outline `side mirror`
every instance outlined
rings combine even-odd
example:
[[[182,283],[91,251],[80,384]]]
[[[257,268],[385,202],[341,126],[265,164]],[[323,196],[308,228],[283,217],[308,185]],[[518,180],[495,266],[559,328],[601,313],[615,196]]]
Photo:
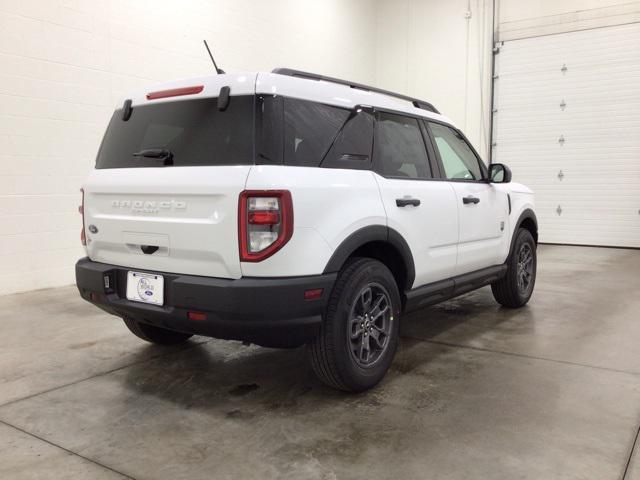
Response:
[[[512,176],[511,170],[507,166],[502,164],[495,163],[490,165],[489,174],[490,181],[493,183],[507,183],[511,182]]]

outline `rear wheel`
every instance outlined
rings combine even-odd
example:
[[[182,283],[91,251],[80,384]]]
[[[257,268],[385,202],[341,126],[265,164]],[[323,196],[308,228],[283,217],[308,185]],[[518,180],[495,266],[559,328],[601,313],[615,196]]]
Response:
[[[134,335],[148,342],[163,345],[175,345],[186,341],[193,335],[185,333],[178,332],[146,324],[130,318],[122,317],[125,324]]]
[[[505,307],[516,308],[523,306],[528,302],[532,294],[535,283],[537,266],[536,247],[535,241],[532,235],[527,229],[521,228],[516,233],[516,239],[514,245],[513,251],[507,262],[507,271],[504,277],[500,281],[495,282],[491,285],[494,298]]]
[[[324,320],[319,334],[308,347],[312,367],[320,380],[328,385],[341,390],[356,392],[372,388],[383,378],[393,359],[398,341],[399,318],[401,302],[395,279],[387,267],[379,261],[366,258],[354,258],[348,262],[339,275],[331,295]]]

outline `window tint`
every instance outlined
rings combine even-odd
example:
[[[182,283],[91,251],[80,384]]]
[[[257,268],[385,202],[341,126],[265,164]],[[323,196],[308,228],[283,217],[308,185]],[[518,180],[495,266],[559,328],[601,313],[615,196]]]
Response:
[[[230,98],[229,107],[224,111],[217,110],[217,98],[185,100],[135,106],[128,121],[122,121],[122,110],[116,110],[110,122],[97,157],[96,168],[158,167],[165,164],[164,158],[153,158],[133,155],[144,150],[167,150],[173,155],[172,164],[176,166],[230,165],[253,164],[254,96],[236,96]]]
[[[308,101],[289,98],[284,98],[284,161],[285,165],[308,166],[318,166],[331,146],[339,131],[349,116],[349,110]]]
[[[351,113],[343,128],[339,133],[322,163],[322,167],[333,168],[369,169],[370,165],[370,158],[373,141],[373,116],[369,113],[361,110]]]
[[[443,125],[434,123],[430,123],[430,128],[434,137],[436,145],[440,155],[445,172],[446,179],[455,179],[478,180],[482,179],[482,173],[479,162],[477,158],[469,146],[459,133],[452,129]]]
[[[256,104],[257,109],[256,122],[257,135],[256,150],[256,162],[259,164],[272,164],[281,165],[283,160],[283,135],[282,131],[283,109],[283,98],[279,96],[271,96],[259,95]]]
[[[384,176],[402,178],[431,178],[425,146],[417,119],[381,112],[378,117],[376,139],[374,143],[374,156],[377,171]]]

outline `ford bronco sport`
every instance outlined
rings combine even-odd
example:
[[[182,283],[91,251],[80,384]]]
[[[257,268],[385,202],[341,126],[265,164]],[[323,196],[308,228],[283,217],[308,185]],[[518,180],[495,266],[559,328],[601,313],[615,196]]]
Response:
[[[430,305],[490,284],[495,299],[506,307],[521,307],[530,299],[535,283],[537,230],[532,191],[511,181],[510,169],[498,163],[487,168],[460,130],[428,102],[342,80],[288,69],[277,69],[270,73],[224,74],[170,83],[132,93],[113,114],[97,156],[96,164],[83,186],[83,239],[87,256],[76,264],[77,285],[82,298],[121,318],[132,333],[147,341],[167,345],[186,341],[194,334],[277,347],[294,347],[306,344],[313,369],[324,383],[350,392],[372,388],[381,380],[394,358],[402,312]]]

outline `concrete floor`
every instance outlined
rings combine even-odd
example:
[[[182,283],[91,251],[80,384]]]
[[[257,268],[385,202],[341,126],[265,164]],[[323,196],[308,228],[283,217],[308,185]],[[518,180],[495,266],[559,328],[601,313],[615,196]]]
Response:
[[[640,251],[578,247],[541,246],[539,250],[539,277],[530,306],[518,311],[499,308],[487,288],[403,318],[401,347],[391,370],[379,388],[361,395],[346,395],[324,387],[314,377],[305,360],[304,350],[273,350],[202,338],[176,348],[151,347],[131,335],[120,321],[81,301],[72,287],[0,297],[0,479],[45,478],[140,478],[344,479],[354,478],[523,479],[640,479],[640,453],[633,448],[640,423]]]

